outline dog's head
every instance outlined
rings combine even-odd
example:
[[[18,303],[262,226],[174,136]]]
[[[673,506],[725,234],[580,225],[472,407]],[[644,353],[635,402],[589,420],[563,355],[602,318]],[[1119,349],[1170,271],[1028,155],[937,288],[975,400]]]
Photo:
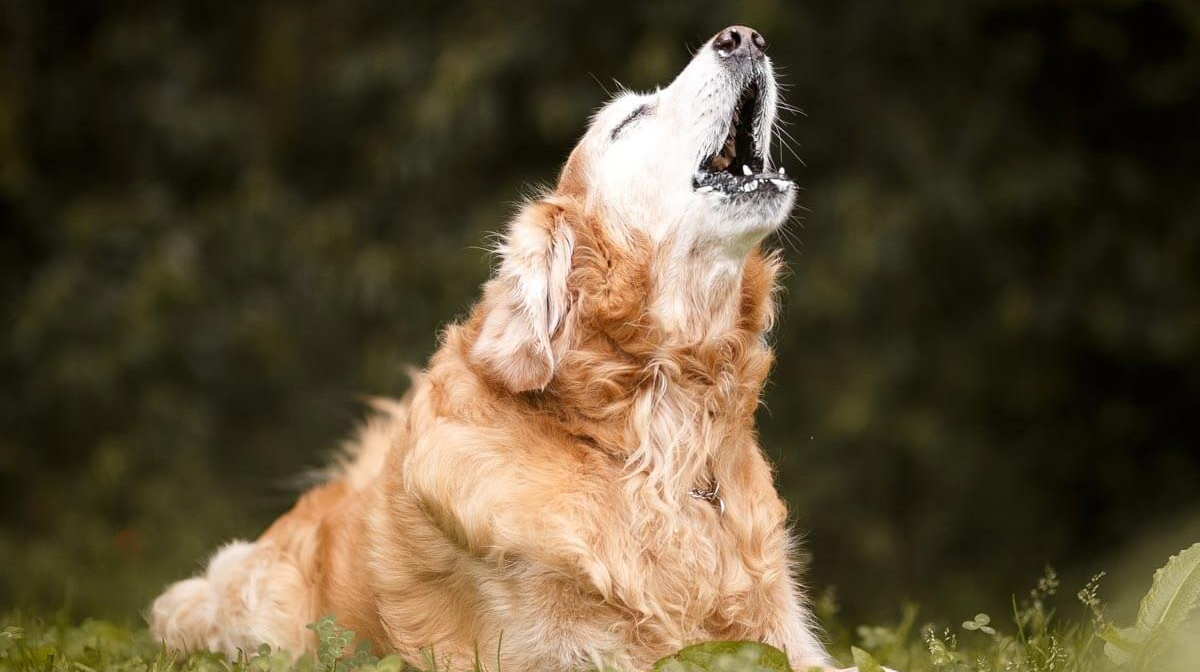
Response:
[[[739,299],[745,269],[762,239],[785,222],[794,203],[795,188],[783,171],[773,169],[769,152],[777,102],[777,87],[763,37],[751,29],[737,26],[721,31],[697,51],[693,59],[669,86],[647,94],[623,92],[598,111],[564,167],[555,191],[525,206],[510,226],[500,250],[501,263],[481,303],[479,331],[470,358],[514,392],[541,389],[553,379],[556,363],[579,337],[579,314],[604,307],[612,321],[634,322],[669,339],[698,341],[734,327],[743,308]],[[587,327],[605,329],[593,313]]]
[[[711,39],[668,87],[649,94],[622,93],[600,110],[564,168],[561,189],[577,192],[608,212],[613,223],[641,229],[657,242],[675,238],[682,246],[710,248],[738,260],[786,218],[793,203],[793,183],[771,168],[769,151],[776,109],[777,91],[771,63],[763,51],[766,42],[755,30],[732,26]]]

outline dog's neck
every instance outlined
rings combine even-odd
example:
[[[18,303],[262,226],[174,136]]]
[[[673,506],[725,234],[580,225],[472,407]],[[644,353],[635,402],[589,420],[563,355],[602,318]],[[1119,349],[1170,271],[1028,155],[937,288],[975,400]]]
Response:
[[[753,449],[753,420],[761,389],[773,359],[763,337],[773,319],[775,279],[780,265],[777,257],[752,250],[742,263],[723,265],[704,258],[680,259],[655,248],[620,245],[587,230],[578,233],[572,284],[578,289],[573,331],[567,335],[555,376],[542,400],[569,428],[625,462],[627,481],[651,509],[676,510],[695,488],[709,485]]]
[[[745,258],[731,258],[722,251],[706,248],[690,247],[664,254],[654,273],[655,292],[650,304],[651,311],[669,341],[680,344],[698,344],[717,338],[736,328],[741,309],[740,289]]]

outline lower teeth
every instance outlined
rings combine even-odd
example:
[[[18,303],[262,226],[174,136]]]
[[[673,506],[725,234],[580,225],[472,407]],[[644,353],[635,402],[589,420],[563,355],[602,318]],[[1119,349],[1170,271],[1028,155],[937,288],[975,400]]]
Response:
[[[699,193],[709,193],[715,191],[726,194],[735,193],[747,193],[757,191],[767,187],[767,182],[778,191],[783,192],[788,190],[793,186],[789,180],[763,176],[747,180],[733,180],[727,179],[721,180],[714,184],[705,184],[694,188]]]

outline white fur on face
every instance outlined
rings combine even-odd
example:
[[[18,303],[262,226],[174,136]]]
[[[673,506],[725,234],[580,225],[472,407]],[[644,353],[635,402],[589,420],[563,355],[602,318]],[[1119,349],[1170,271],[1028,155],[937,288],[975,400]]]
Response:
[[[775,116],[777,89],[770,61],[766,58],[720,57],[707,43],[669,86],[649,94],[623,93],[597,113],[582,143],[591,195],[623,226],[639,228],[656,240],[672,239],[679,254],[695,254],[698,250],[716,253],[702,255],[719,264],[723,260],[738,266],[749,250],[785,221],[794,203],[794,186],[782,175],[770,174],[770,135]],[[747,85],[758,84],[758,106],[752,123],[757,152],[763,160],[762,179],[745,186],[746,192],[733,193],[698,187],[694,182],[702,163],[720,149],[729,131],[732,114]]]

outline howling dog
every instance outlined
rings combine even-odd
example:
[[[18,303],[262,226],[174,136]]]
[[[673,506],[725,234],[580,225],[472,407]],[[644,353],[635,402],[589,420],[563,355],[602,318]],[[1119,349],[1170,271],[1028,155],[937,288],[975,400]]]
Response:
[[[640,670],[687,644],[710,640],[758,640],[784,649],[796,670],[830,666],[793,570],[793,543],[770,465],[756,440],[754,413],[774,356],[764,337],[772,325],[779,256],[761,249],[762,241],[787,220],[797,191],[783,170],[771,166],[770,148],[778,91],[763,36],[748,27],[732,26],[710,39],[669,86],[649,94],[622,92],[600,110],[560,171],[556,186],[519,209],[498,246],[499,263],[467,317],[445,329],[440,346],[402,401],[381,401],[333,476],[307,493],[254,542],[230,542],[212,557],[203,574],[174,584],[154,602],[149,615],[153,634],[175,650],[250,651],[263,642],[299,653],[316,645],[307,625],[328,612],[382,650],[414,660],[431,650],[448,669],[470,669],[477,652],[497,653],[501,669],[517,672],[572,672],[604,665]]]

